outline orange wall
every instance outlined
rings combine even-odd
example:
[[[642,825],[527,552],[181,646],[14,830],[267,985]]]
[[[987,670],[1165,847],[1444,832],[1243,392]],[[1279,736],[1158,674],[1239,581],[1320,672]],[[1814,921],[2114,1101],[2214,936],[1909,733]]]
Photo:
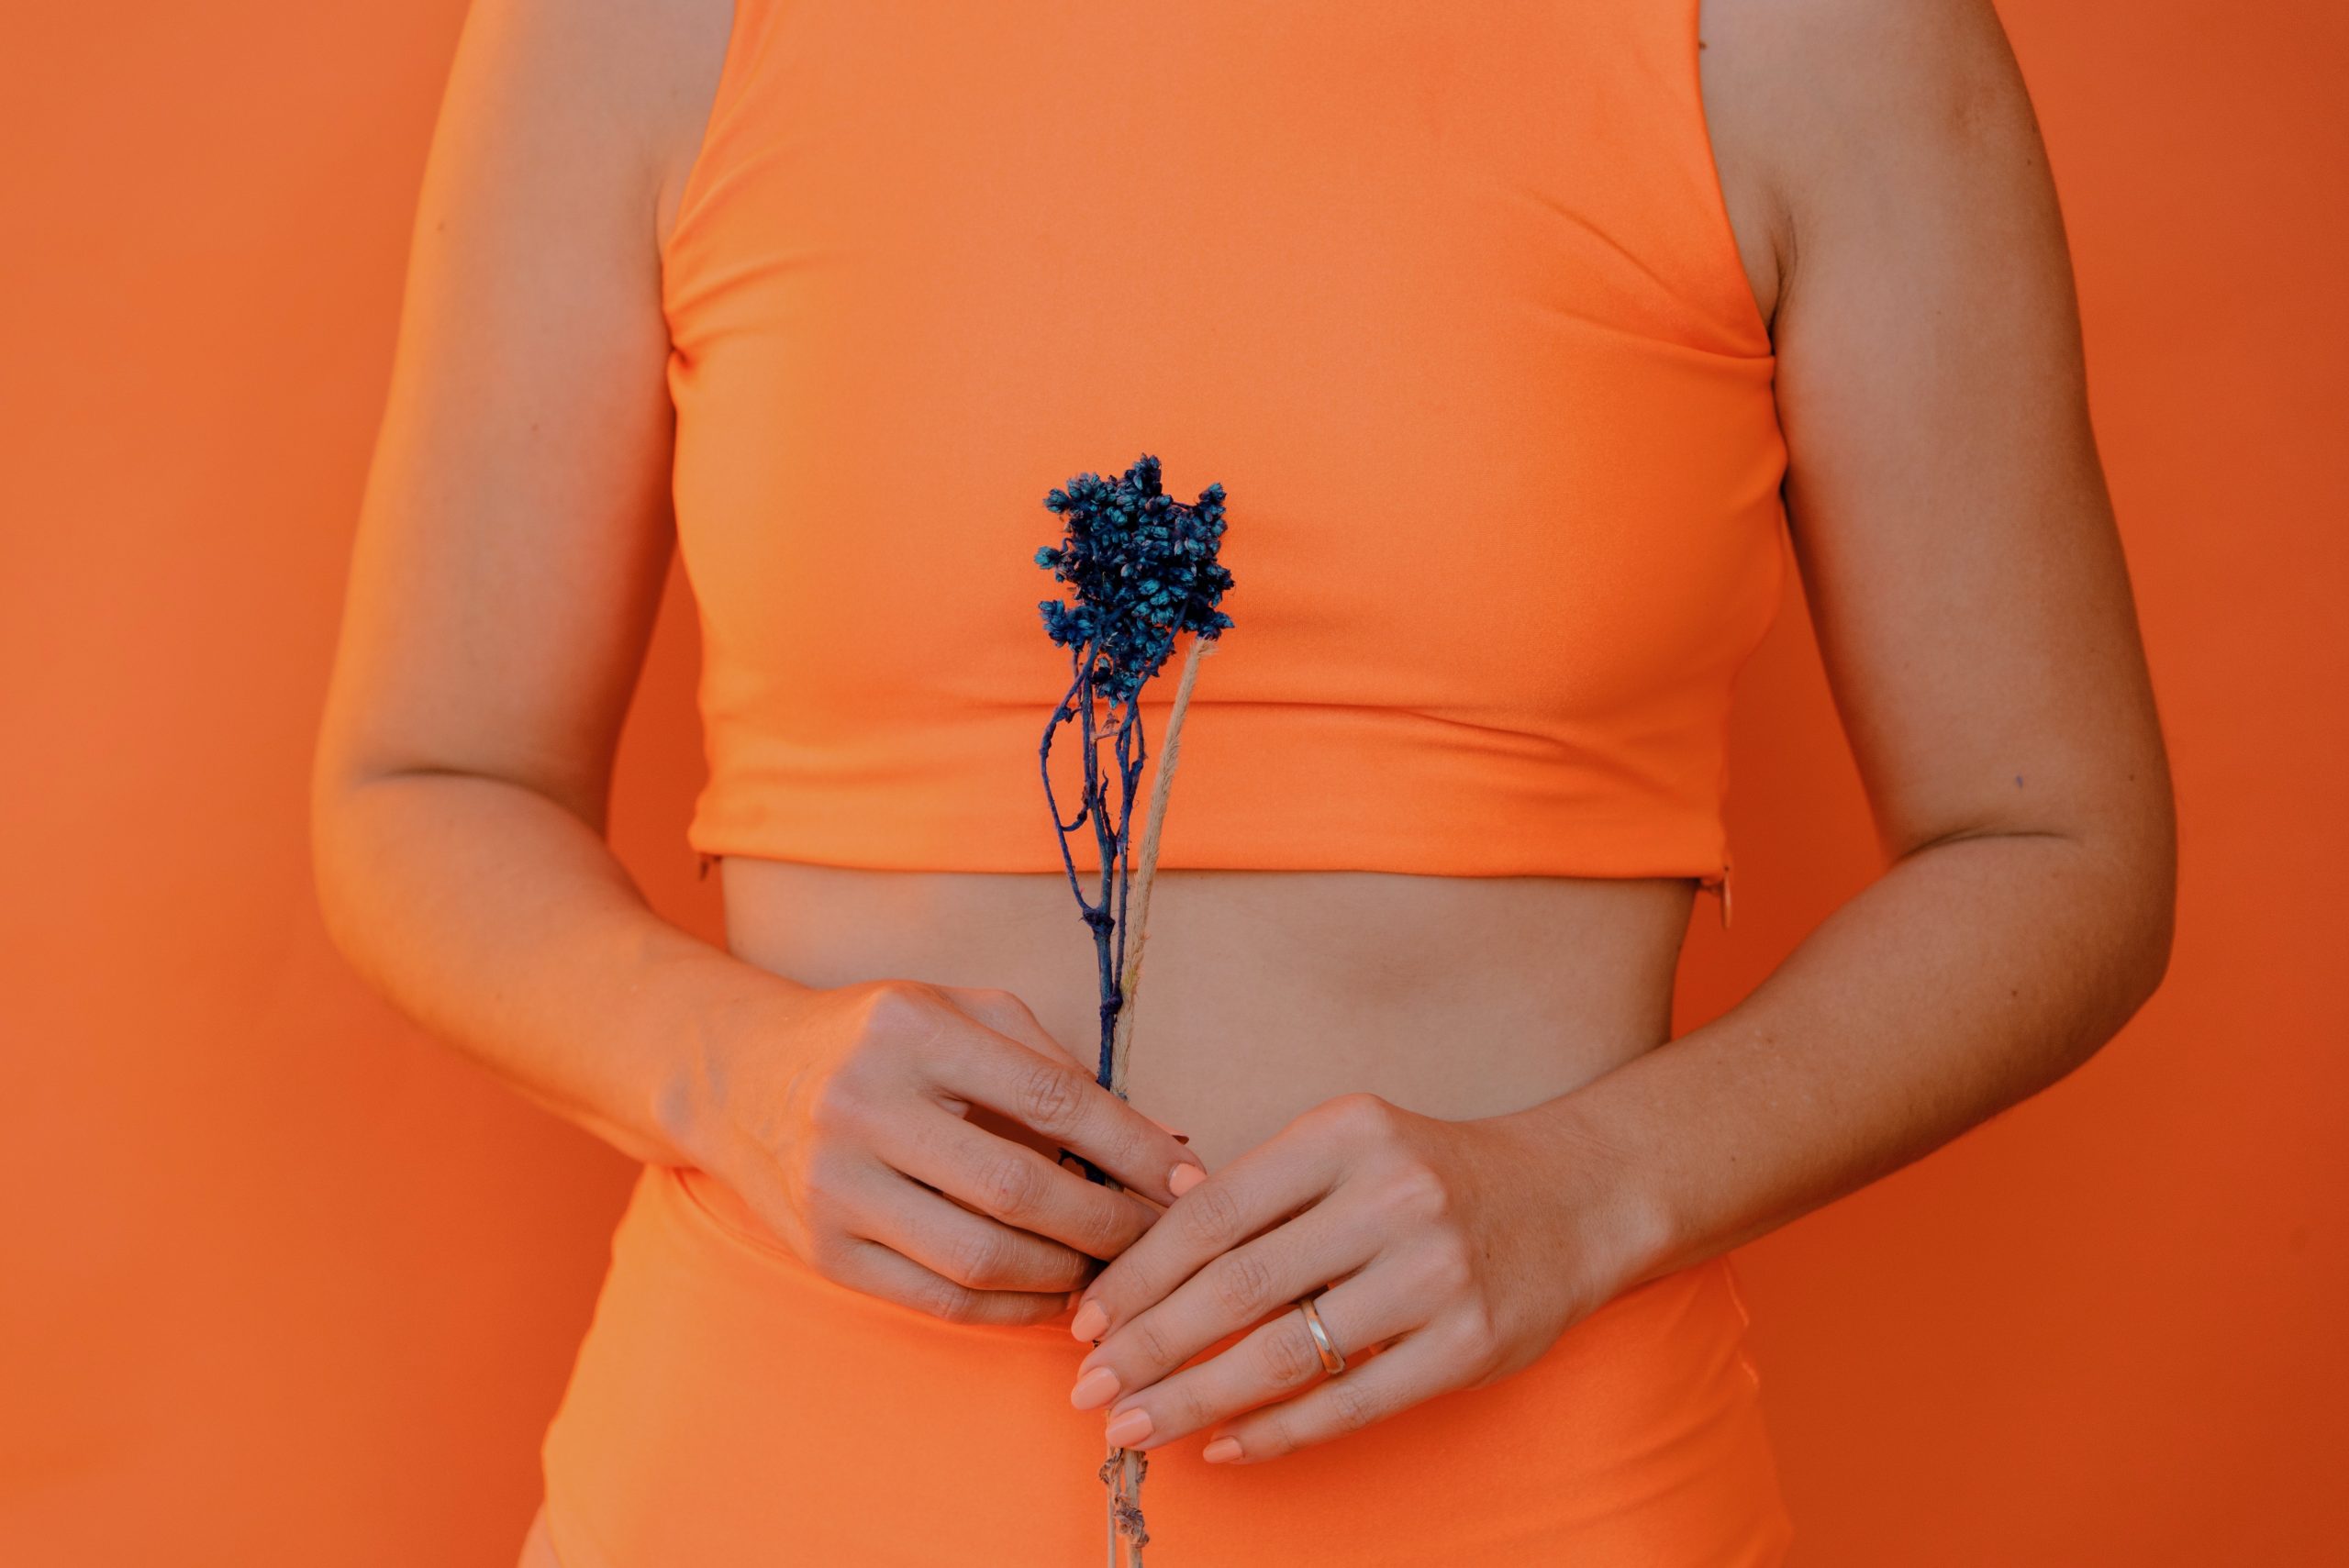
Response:
[[[535,1447],[587,1316],[628,1173],[621,1159],[469,1068],[359,988],[321,938],[305,868],[304,777],[366,455],[385,380],[409,212],[461,3],[206,5],[0,10],[0,1562],[507,1566],[535,1499]],[[2076,1076],[1907,1171],[1741,1252],[1805,1564],[2316,1563],[2341,1540],[2349,1027],[2321,975],[2343,948],[2344,406],[2343,21],[2330,6],[2013,1],[2004,8],[2043,113],[2081,274],[2095,402],[2177,768],[2184,849],[2181,931],[2169,983],[2119,1041]],[[1724,937],[1701,902],[1683,998],[1689,1021],[1727,1005],[1875,870],[1864,808],[1797,602],[1746,681],[1737,748],[1738,924]],[[676,582],[626,746],[618,845],[662,907],[713,937],[716,908],[679,835],[698,771],[689,612]]]

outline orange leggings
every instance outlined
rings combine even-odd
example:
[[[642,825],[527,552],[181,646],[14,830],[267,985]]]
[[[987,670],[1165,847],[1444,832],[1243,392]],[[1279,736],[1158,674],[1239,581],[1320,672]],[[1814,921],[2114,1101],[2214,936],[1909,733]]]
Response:
[[[698,1173],[647,1166],[614,1238],[612,1265],[562,1403],[543,1440],[546,1502],[523,1563],[536,1568],[774,1568],[787,1564],[1087,1568],[1104,1559],[1101,1419],[1071,1407],[1066,1394],[1082,1351],[1062,1322],[1016,1329],[952,1326],[826,1281],[764,1233],[727,1187]],[[1414,1568],[1506,1561],[1608,1568],[1766,1568],[1783,1562],[1790,1538],[1731,1266],[1724,1256],[1633,1288],[1577,1324],[1530,1368],[1486,1388],[1446,1395],[1345,1438],[1257,1466],[1208,1467],[1189,1439],[1152,1452],[1144,1494],[1153,1568],[1334,1562]]]

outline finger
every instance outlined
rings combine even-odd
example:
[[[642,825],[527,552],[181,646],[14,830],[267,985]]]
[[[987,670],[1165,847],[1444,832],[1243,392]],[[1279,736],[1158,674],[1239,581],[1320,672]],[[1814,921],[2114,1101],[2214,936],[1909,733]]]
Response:
[[[1457,1386],[1442,1337],[1425,1330],[1406,1336],[1391,1349],[1308,1387],[1305,1393],[1241,1416],[1215,1433],[1202,1453],[1213,1462],[1259,1462],[1357,1430]]]
[[[1215,1425],[1329,1377],[1301,1311],[1293,1307],[1272,1318],[1223,1351],[1152,1385],[1119,1396],[1106,1414],[1111,1431],[1137,1430],[1131,1412],[1141,1411],[1141,1439],[1111,1438],[1119,1446],[1151,1448]],[[1426,1311],[1377,1277],[1375,1269],[1327,1291],[1315,1301],[1325,1329],[1342,1355],[1365,1357],[1372,1348],[1422,1326]],[[1357,1369],[1350,1366],[1341,1376],[1354,1376]]]
[[[995,1135],[943,1110],[924,1113],[908,1128],[882,1129],[874,1151],[894,1169],[1004,1224],[1050,1239],[1094,1259],[1114,1257],[1149,1229],[1154,1214],[1141,1200],[1085,1179],[1029,1147]]]
[[[1047,1031],[1017,995],[1006,991],[941,987],[941,994],[968,1017],[1049,1057],[1067,1062],[1093,1077],[1097,1066]],[[1181,1143],[1189,1144],[1191,1135],[1144,1111],[1145,1118]]]
[[[1378,1236],[1334,1198],[1210,1261],[1164,1298],[1104,1334],[1096,1349],[1079,1363],[1076,1401],[1081,1408],[1106,1403],[1113,1394],[1134,1394],[1165,1378],[1210,1345],[1286,1310],[1302,1327],[1301,1318],[1291,1309],[1296,1299],[1364,1266],[1377,1251]],[[1107,1368],[1107,1379],[1091,1375]]]
[[[941,994],[968,1018],[1048,1057],[1065,1062],[1090,1073],[1094,1065],[1045,1029],[1021,998],[1008,990],[941,986]]]
[[[1207,1263],[1305,1209],[1331,1191],[1340,1167],[1329,1144],[1285,1132],[1244,1153],[1223,1171],[1192,1184],[1141,1237],[1118,1256],[1087,1290],[1072,1330],[1081,1339],[1100,1339],[1166,1298]]]
[[[849,1243],[831,1277],[850,1287],[944,1321],[960,1324],[1027,1325],[1049,1321],[1066,1311],[1065,1295],[973,1289],[918,1264],[878,1242],[861,1238]]]
[[[975,1290],[1055,1293],[1063,1298],[1085,1282],[1094,1261],[1068,1246],[962,1207],[915,1182],[891,1173],[885,1188],[868,1205],[858,1228],[863,1238],[879,1242],[941,1276]]]
[[[1173,1136],[1074,1067],[988,1029],[974,1032],[967,1047],[946,1055],[933,1070],[933,1082],[943,1093],[987,1106],[1050,1138],[1160,1204],[1174,1202],[1169,1178],[1179,1165],[1202,1170],[1200,1160]]]

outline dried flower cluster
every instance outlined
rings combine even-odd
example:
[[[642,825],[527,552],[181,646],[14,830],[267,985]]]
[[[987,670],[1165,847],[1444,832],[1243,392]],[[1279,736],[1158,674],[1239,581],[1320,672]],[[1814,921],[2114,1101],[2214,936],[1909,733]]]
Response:
[[[1211,639],[1234,623],[1216,607],[1233,580],[1218,558],[1224,528],[1223,485],[1213,483],[1188,506],[1163,494],[1159,459],[1146,453],[1114,484],[1089,472],[1050,492],[1043,504],[1064,519],[1063,544],[1037,550],[1036,562],[1075,589],[1074,604],[1047,599],[1039,605],[1052,641],[1080,651],[1091,646],[1095,653],[1094,689],[1114,707],[1131,703],[1143,684],[1162,669],[1179,633],[1189,631]]]

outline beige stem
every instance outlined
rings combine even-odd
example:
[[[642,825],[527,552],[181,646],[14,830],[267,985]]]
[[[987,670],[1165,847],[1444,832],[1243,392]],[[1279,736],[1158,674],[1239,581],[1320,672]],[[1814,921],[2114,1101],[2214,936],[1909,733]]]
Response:
[[[1137,1009],[1135,1002],[1147,929],[1147,916],[1173,775],[1179,757],[1180,732],[1201,660],[1213,639],[1195,636],[1182,671],[1165,729],[1130,895],[1127,962],[1120,977],[1120,1006],[1113,1031],[1110,1086],[1113,1092],[1123,1095]],[[1120,1535],[1115,1519],[1119,1497],[1138,1498],[1140,1480],[1135,1454],[1120,1449],[1120,1485],[1109,1488],[1108,1568],[1119,1568]],[[1139,1547],[1129,1548],[1129,1568],[1141,1568],[1143,1554]]]
[[[1129,1499],[1138,1507],[1141,1480],[1138,1457],[1132,1450],[1126,1450],[1121,1456],[1125,1492]],[[1129,1568],[1143,1568],[1143,1547],[1137,1542],[1129,1541]]]
[[[1184,664],[1163,736],[1130,894],[1126,966],[1120,980],[1120,1004],[1113,1032],[1110,1088],[1123,1095],[1137,1011],[1136,998],[1147,930],[1147,915],[1158,857],[1162,829],[1179,753],[1180,733],[1201,660],[1214,640],[1195,634]]]

